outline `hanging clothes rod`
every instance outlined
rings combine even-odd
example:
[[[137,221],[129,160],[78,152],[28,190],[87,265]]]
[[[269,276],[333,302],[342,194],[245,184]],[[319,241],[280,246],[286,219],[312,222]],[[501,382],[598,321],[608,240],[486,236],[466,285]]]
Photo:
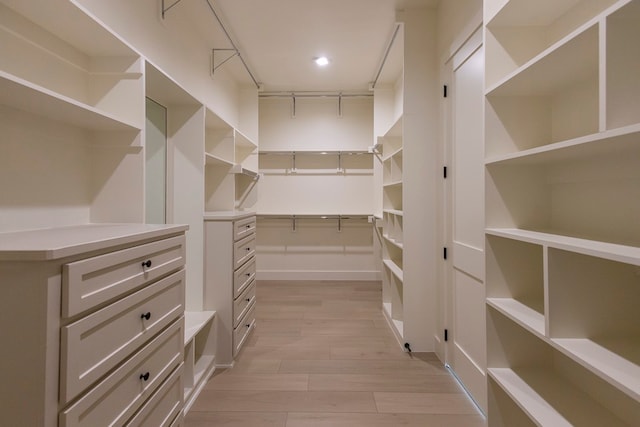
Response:
[[[302,151],[294,150],[288,151],[259,151],[258,154],[261,155],[282,155],[286,156],[297,155],[356,155],[363,155],[372,154],[371,152],[364,150],[335,151],[325,150],[300,150]]]
[[[264,98],[342,98],[365,97],[371,97],[374,95],[370,93],[346,93],[324,92],[263,92],[259,94],[259,97]]]
[[[257,217],[263,219],[290,220],[292,225],[292,231],[297,231],[297,221],[301,219],[337,220],[337,231],[342,232],[342,220],[367,220],[368,222],[372,222],[372,216],[368,215],[336,215],[298,214],[285,215],[283,214],[258,214]]]
[[[394,43],[398,33],[402,24],[396,22],[392,36],[385,52],[382,60],[376,75],[372,84],[371,85],[371,89],[375,89],[375,87],[381,74]]]
[[[214,51],[219,50],[232,50],[236,53],[222,62],[226,62],[235,56],[238,56],[247,72],[258,90],[261,86],[251,71],[247,64],[223,23],[221,19],[211,3],[210,0],[205,0],[205,1],[209,8],[232,47],[232,49],[214,49]],[[165,6],[165,0],[161,0],[162,2],[162,17],[164,20],[166,12],[173,8],[175,6],[183,0],[177,0],[169,5],[170,6]]]

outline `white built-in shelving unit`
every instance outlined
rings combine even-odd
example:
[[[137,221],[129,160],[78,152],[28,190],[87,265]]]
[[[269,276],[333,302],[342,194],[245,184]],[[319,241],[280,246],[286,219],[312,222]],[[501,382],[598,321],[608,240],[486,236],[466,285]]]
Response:
[[[247,210],[253,209],[257,199],[257,188],[256,183],[259,177],[258,172],[257,143],[240,132],[210,110],[206,111],[205,157],[206,161],[205,174],[205,212]]]
[[[382,274],[382,309],[391,329],[404,349],[419,352],[434,351],[435,319],[432,311],[435,307],[435,276],[437,255],[435,249],[435,177],[436,160],[434,139],[436,95],[429,80],[435,77],[435,70],[431,68],[430,55],[434,54],[435,47],[422,42],[433,37],[428,23],[432,18],[429,11],[424,9],[408,9],[397,14],[397,31],[389,50],[389,57],[400,57],[400,69],[385,64],[381,70],[380,79],[374,90],[374,125],[375,133],[374,148],[378,153],[381,192],[376,210],[381,218],[381,228],[379,236]]]
[[[543,1],[535,3],[515,0],[485,3],[486,77],[485,137],[486,145],[486,226],[487,335],[489,390],[489,426],[536,425],[570,426],[636,425],[640,417],[640,315],[634,304],[640,297],[640,111],[637,99],[640,94],[640,52],[630,41],[640,39],[640,1]]]
[[[51,2],[41,6],[31,2],[3,1],[0,5],[0,119],[5,137],[0,158],[0,178],[3,183],[13,182],[21,185],[2,185],[0,228],[4,231],[99,222],[141,222],[144,217],[143,157],[141,137],[144,124],[143,61],[131,48],[92,20],[69,2]]]

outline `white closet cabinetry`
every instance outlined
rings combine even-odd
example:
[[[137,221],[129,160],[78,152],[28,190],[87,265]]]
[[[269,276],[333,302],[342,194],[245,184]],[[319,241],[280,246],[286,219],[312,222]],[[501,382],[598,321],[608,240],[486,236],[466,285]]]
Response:
[[[435,44],[424,44],[425,40],[436,40],[430,23],[435,21],[431,10],[419,8],[398,12],[399,29],[390,54],[403,58],[401,70],[383,68],[379,82],[374,91],[374,122],[376,147],[383,147],[379,156],[382,188],[380,200],[382,221],[381,247],[383,292],[383,313],[400,344],[405,348],[417,352],[435,351],[435,281],[436,261],[440,257],[436,252],[435,204],[436,148],[434,130],[436,126],[436,95],[432,83],[437,77],[431,58],[435,56]]]
[[[0,239],[0,279],[4,285],[1,291],[0,316],[4,325],[16,325],[3,329],[3,340],[8,343],[2,350],[2,419],[8,425],[74,426],[93,426],[102,424],[171,426],[181,421],[183,401],[183,370],[185,226],[169,226],[100,224],[3,233]]]
[[[143,182],[144,156],[142,152],[141,133],[144,123],[143,71],[141,58],[131,49],[68,1],[24,2],[7,0],[0,3],[0,119],[5,138],[0,149],[0,183],[19,182],[21,185],[3,185],[0,200],[0,224],[3,231],[94,222],[143,222],[144,203]]]
[[[640,417],[640,315],[634,303],[640,298],[639,276],[640,260],[640,110],[638,106],[640,51],[628,43],[640,38],[640,1],[545,1],[536,3],[514,0],[506,2],[488,2],[485,7],[486,65],[486,225],[487,332],[490,426],[533,425],[569,426],[636,425]]]
[[[216,310],[218,320],[216,366],[230,366],[255,324],[255,285],[256,263],[255,258],[256,238],[255,234],[256,222],[255,213],[209,213],[205,215],[205,280],[204,303],[205,310]]]

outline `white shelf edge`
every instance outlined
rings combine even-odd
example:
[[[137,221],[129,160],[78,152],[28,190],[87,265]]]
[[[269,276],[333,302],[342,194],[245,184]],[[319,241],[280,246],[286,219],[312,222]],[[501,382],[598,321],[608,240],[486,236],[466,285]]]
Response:
[[[383,234],[384,239],[400,249],[403,250],[403,244],[390,237],[386,234]]]
[[[206,163],[206,164],[213,165],[217,165],[231,167],[235,166],[235,164],[231,161],[227,160],[215,155],[209,153],[205,153]]]
[[[554,152],[564,152],[568,153],[576,149],[600,143],[605,144],[607,140],[628,136],[630,137],[637,133],[640,133],[640,123],[627,126],[608,130],[567,140],[525,150],[520,152],[494,156],[486,159],[485,164],[491,165],[505,162],[532,159],[546,155],[553,155]],[[564,156],[569,157],[569,155]]]
[[[185,346],[192,340],[197,333],[201,331],[203,327],[215,317],[216,311],[185,311],[184,315],[185,317],[185,333],[184,342]]]
[[[231,167],[231,169],[230,173],[244,175],[248,176],[256,180],[260,179],[260,175],[258,172],[248,168],[246,168],[239,164],[236,164]]]
[[[488,368],[488,373],[503,390],[523,411],[527,416],[541,426],[566,427],[574,427],[563,417],[516,373],[512,369],[506,368]]]
[[[383,157],[382,159],[383,163],[385,161],[391,160],[390,159],[398,154],[403,152],[403,147],[401,147],[395,150],[387,156]]]
[[[402,136],[402,126],[403,114],[399,114],[394,120],[393,123],[378,137],[385,138],[396,138]]]
[[[640,248],[637,247],[604,242],[584,239],[555,234],[511,228],[488,228],[484,231],[490,235],[536,244],[547,246],[553,248],[623,263],[640,266]]]
[[[383,184],[383,187],[392,187],[401,186],[403,183],[403,181],[401,180],[397,181],[396,181],[388,183]]]
[[[588,21],[558,41],[553,44],[531,59],[493,84],[485,90],[485,96],[491,96],[502,87],[519,76],[530,70],[551,54],[555,52],[571,42],[582,34],[598,24],[598,18],[596,17]]]
[[[545,320],[543,315],[514,299],[510,298],[487,298],[487,304],[524,328],[541,338],[545,338]]]
[[[626,359],[588,339],[580,338],[552,338],[551,342],[556,348],[567,356],[604,380],[613,384],[636,401],[640,401],[640,366]]]
[[[396,277],[401,282],[403,282],[403,272],[401,268],[399,266],[389,259],[382,259],[383,263]]]
[[[142,127],[116,117],[111,114],[79,101],[0,70],[0,93],[4,93],[0,99],[0,103],[13,108],[35,114],[90,130],[124,130],[141,131]]]
[[[248,137],[246,135],[236,128],[234,128],[234,143],[239,146],[242,147],[255,149],[258,148],[258,144]],[[239,142],[237,136],[239,135],[240,136],[240,140]]]
[[[401,210],[389,209],[385,209],[384,208],[383,213],[386,213],[398,216],[403,216],[403,211]]]

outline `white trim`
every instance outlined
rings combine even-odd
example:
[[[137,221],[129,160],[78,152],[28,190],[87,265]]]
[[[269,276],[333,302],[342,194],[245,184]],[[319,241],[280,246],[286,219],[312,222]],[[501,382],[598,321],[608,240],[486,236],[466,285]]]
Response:
[[[258,270],[256,273],[256,280],[310,280],[315,281],[319,280],[328,281],[376,281],[381,280],[381,272],[377,271],[341,271],[319,270]]]

